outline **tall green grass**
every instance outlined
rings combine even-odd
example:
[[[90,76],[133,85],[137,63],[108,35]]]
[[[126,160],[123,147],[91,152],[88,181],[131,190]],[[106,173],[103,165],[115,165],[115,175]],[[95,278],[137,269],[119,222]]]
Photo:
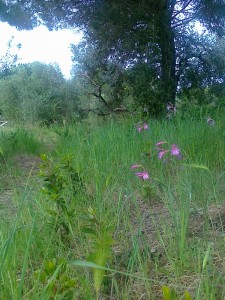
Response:
[[[16,154],[38,154],[40,153],[41,145],[40,141],[35,137],[33,133],[27,130],[22,128],[18,128],[14,130],[5,128],[0,130],[0,149],[1,155],[7,158],[12,156]]]
[[[171,121],[148,120],[149,129],[138,133],[135,120],[114,121],[112,120],[95,124],[84,122],[72,126],[56,128],[48,133],[56,146],[50,155],[52,163],[47,172],[52,184],[50,196],[41,192],[41,188],[45,186],[42,178],[28,182],[28,188],[16,196],[17,215],[12,225],[2,223],[0,234],[0,299],[163,299],[163,285],[175,289],[176,299],[184,299],[186,289],[194,299],[223,299],[225,295],[224,280],[224,230],[222,226],[212,227],[209,217],[209,212],[212,206],[218,207],[223,203],[225,194],[224,186],[225,180],[224,166],[225,148],[224,130],[225,126],[223,119],[217,118],[215,127],[208,127],[204,121],[175,119]],[[174,159],[166,164],[158,158],[155,144],[160,141],[167,141],[169,145],[178,144],[184,158],[180,161]],[[53,199],[63,200],[74,209],[70,219],[71,230],[62,238],[59,221],[64,212],[64,202],[60,203],[58,214],[54,215],[55,208]],[[85,184],[85,192],[81,195],[75,194],[70,184],[64,182],[65,158],[70,158],[71,168],[66,169],[68,179],[75,170]],[[130,167],[135,164],[140,164],[149,172],[151,180],[142,181]],[[60,194],[60,189],[54,190],[54,177],[61,184],[63,192],[54,199],[54,191]],[[96,257],[107,250],[103,260]],[[164,292],[169,290],[164,287]]]
[[[15,161],[20,159],[21,156],[27,156],[25,155],[34,156],[39,156],[41,152],[44,148],[40,138],[33,132],[28,129],[22,128],[2,128],[0,131],[0,190],[3,190],[5,188],[10,189],[11,185],[11,191],[14,186],[14,177],[18,175],[18,169],[17,165]]]

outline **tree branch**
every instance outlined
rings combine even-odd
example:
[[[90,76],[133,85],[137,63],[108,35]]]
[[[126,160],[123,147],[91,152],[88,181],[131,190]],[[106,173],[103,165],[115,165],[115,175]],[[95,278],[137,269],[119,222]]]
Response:
[[[172,28],[174,28],[184,25],[188,24],[189,22],[195,19],[194,15],[193,17],[189,17],[178,21],[178,22],[173,25],[172,24]]]
[[[92,94],[93,95],[97,98],[98,98],[99,101],[105,104],[106,107],[111,110],[110,106],[107,102],[102,95],[102,86],[104,83],[98,87],[98,93],[97,95],[94,91]]]
[[[102,112],[99,108],[97,109],[83,109],[79,111],[82,112],[91,112],[95,113],[99,116],[103,116],[110,115],[110,112],[105,112],[107,113]]]
[[[176,18],[180,13],[183,13],[186,8],[190,5],[193,0],[188,0],[190,1],[187,1],[185,5],[178,11],[172,16],[172,19]]]
[[[102,95],[102,87],[105,83],[104,81],[103,83],[99,85],[100,84],[96,84],[96,82],[92,79],[85,73],[81,73],[80,75],[86,77],[94,87],[98,89],[98,94],[94,92],[90,93],[92,95],[96,97],[100,102],[104,103],[104,104],[107,108],[111,110],[110,107],[110,106],[107,102]]]

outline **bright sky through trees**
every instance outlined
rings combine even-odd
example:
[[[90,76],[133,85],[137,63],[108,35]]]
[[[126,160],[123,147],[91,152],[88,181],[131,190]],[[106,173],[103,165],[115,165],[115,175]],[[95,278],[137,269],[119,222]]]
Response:
[[[65,29],[56,31],[49,31],[46,27],[42,26],[35,28],[31,31],[23,30],[19,31],[14,27],[11,26],[7,23],[0,22],[0,35],[1,39],[0,46],[0,56],[5,54],[7,49],[7,45],[12,36],[14,37],[13,42],[13,47],[12,52],[18,55],[18,63],[27,63],[31,62],[38,61],[45,63],[57,63],[61,69],[62,72],[65,78],[69,78],[72,64],[71,57],[70,44],[76,44],[82,39],[82,34],[75,31]],[[203,31],[199,23],[196,23],[196,27],[195,27],[197,31]],[[18,49],[17,46],[20,42],[22,45],[21,49]]]
[[[71,57],[70,44],[76,44],[82,39],[82,34],[71,30],[63,29],[65,30],[52,31],[50,32],[46,27],[42,26],[38,27],[31,31],[24,31],[26,30],[19,31],[14,27],[12,27],[5,23],[0,22],[0,34],[1,38],[0,47],[0,55],[4,55],[6,51],[8,42],[12,36],[14,36],[13,43],[12,53],[17,54],[19,63],[27,63],[35,61],[39,61],[45,63],[57,63],[61,69],[66,79],[70,77],[70,71],[72,64]],[[20,42],[22,45],[21,49],[18,49],[17,46]]]

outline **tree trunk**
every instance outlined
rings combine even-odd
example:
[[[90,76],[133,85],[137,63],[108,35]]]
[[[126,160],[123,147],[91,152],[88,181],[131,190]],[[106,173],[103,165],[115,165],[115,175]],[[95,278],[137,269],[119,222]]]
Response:
[[[158,36],[159,42],[159,46],[161,50],[161,69],[162,91],[162,101],[165,103],[169,102],[174,103],[177,89],[177,80],[175,72],[176,56],[174,36],[173,30],[171,24],[172,19],[172,15],[171,11],[169,7],[169,0],[159,0],[158,5],[157,20]]]

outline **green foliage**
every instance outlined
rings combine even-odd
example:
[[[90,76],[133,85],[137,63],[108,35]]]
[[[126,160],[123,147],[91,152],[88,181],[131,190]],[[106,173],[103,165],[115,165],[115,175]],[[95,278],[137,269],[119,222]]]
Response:
[[[62,128],[54,128],[54,132],[62,138],[67,138],[69,135],[69,127],[64,127]]]
[[[219,115],[224,113],[225,106],[225,102],[222,96],[217,96],[213,89],[203,88],[194,88],[192,89],[185,90],[178,95],[177,105],[179,106],[179,110],[182,116],[188,118],[194,118],[200,120],[204,120],[208,116],[215,118]]]
[[[74,59],[76,63],[73,69],[74,83],[76,85],[79,92],[79,96],[83,99],[81,106],[82,110],[94,109],[98,112],[108,113],[122,104],[126,93],[125,84],[125,70],[119,65],[106,60],[104,56],[104,52],[96,52],[96,49],[85,41],[77,46],[73,46],[72,48]]]
[[[0,131],[0,140],[1,154],[6,158],[18,153],[20,154],[24,153],[31,154],[39,154],[41,150],[41,144],[38,140],[34,135],[34,134],[27,130],[25,129],[19,128],[15,130],[10,130],[4,129]]]
[[[28,11],[27,8],[27,4],[25,3],[21,3],[24,1],[18,3],[18,1],[6,3],[5,1],[0,1],[0,21],[4,22],[8,22],[11,26],[15,26],[20,28],[21,29],[27,29],[27,30],[31,29],[39,23],[35,17],[34,16],[32,11]]]
[[[81,194],[85,192],[85,187],[82,179],[78,173],[74,169],[72,165],[72,161],[70,157],[66,157],[62,159],[58,162],[50,158],[45,154],[41,155],[42,162],[40,174],[43,179],[43,186],[41,190],[46,196],[50,204],[50,206],[47,212],[50,218],[50,223],[55,226],[55,230],[59,233],[62,240],[66,239],[69,233],[73,233],[72,225],[76,212],[75,208]]]
[[[134,100],[134,104],[135,108],[140,107],[146,111],[147,111],[149,115],[156,117],[160,115],[161,113],[165,111],[164,102],[166,101],[160,101],[161,93],[162,93],[162,89],[160,85],[160,81],[156,79],[157,77],[157,70],[148,65],[144,63],[137,63],[134,67],[128,70],[128,84],[130,87],[130,92]]]
[[[36,25],[41,21],[51,29],[66,27],[78,27],[82,29],[86,40],[82,48],[83,55],[79,59],[83,74],[88,75],[97,90],[105,84],[101,97],[97,97],[101,104],[108,101],[103,101],[106,95],[107,100],[120,103],[127,86],[127,77],[115,72],[111,73],[111,66],[117,66],[124,71],[130,69],[135,73],[137,85],[133,87],[135,101],[145,102],[149,108],[149,112],[155,115],[164,110],[166,102],[174,102],[177,88],[188,87],[203,87],[220,82],[224,82],[224,46],[221,37],[225,36],[225,1],[211,1],[199,0],[193,1],[175,0],[163,1],[120,1],[116,0],[106,1],[63,1],[59,4],[52,2],[42,2],[38,0],[23,0],[6,3],[1,2],[2,8],[0,17],[11,24],[15,24],[21,28],[30,28]],[[194,28],[195,22],[200,22],[208,31],[203,38],[196,34]],[[135,69],[139,64],[146,66],[149,76]],[[54,103],[50,110],[54,120],[56,107]],[[87,68],[83,68],[85,60],[87,63]],[[220,39],[214,39],[213,35],[217,35]],[[132,91],[132,86],[127,90]]]
[[[4,54],[0,56],[0,78],[10,75],[11,70],[12,66],[16,63],[17,59],[17,55],[13,53],[12,47],[13,43],[13,37],[11,37],[11,38],[8,42],[7,48],[5,53]],[[19,49],[21,45],[19,43],[17,46],[18,50]]]
[[[74,53],[74,60],[79,62],[75,66],[77,73],[81,72],[86,75],[81,79],[88,87],[92,86],[91,95],[100,87],[104,86],[102,94],[108,99],[110,94],[107,90],[107,85],[111,88],[114,98],[118,95],[125,100],[129,95],[134,101],[136,107],[146,107],[151,115],[156,116],[165,111],[165,102],[174,101],[178,83],[180,91],[184,89],[204,88],[224,82],[224,44],[221,39],[207,33],[201,35],[196,32],[193,24],[187,25],[184,21],[190,7],[196,12],[193,17],[197,20],[201,20],[204,25],[211,21],[206,9],[214,9],[214,13],[219,18],[212,21],[218,25],[210,27],[211,32],[217,31],[217,26],[224,31],[223,25],[224,21],[217,6],[212,3],[206,5],[203,1],[191,2],[187,7],[183,1],[179,2],[180,10],[177,10],[176,1],[169,1],[166,10],[161,1],[154,3],[118,3],[118,1],[104,2],[100,5],[96,0],[89,4],[84,2],[79,5],[77,16],[73,19],[87,28],[85,33],[86,41],[77,48]],[[122,75],[117,78],[111,71],[110,65],[117,65],[123,70]],[[160,19],[167,19],[169,23],[161,24]],[[221,4],[220,10],[224,10],[224,4]],[[146,15],[147,6],[150,13]],[[114,83],[112,86],[108,78]],[[174,12],[175,18],[171,17]],[[120,93],[115,92],[120,89]],[[101,15],[101,18],[95,17]]]
[[[77,98],[72,84],[64,79],[58,67],[51,65],[46,65],[35,62],[35,63],[18,66],[12,70],[12,74],[4,78],[0,81],[1,92],[0,99],[0,107],[4,118],[13,122],[17,122],[36,123],[49,125],[63,119],[72,119],[76,108]]]
[[[179,299],[177,295],[176,294],[175,290],[172,288],[171,290],[168,286],[164,286],[162,287],[164,300],[177,300]],[[190,294],[186,291],[185,291],[183,300],[192,300],[192,298]]]
[[[106,220],[107,220],[105,215],[103,219],[100,219],[95,211],[92,207],[89,207],[86,217],[85,223],[83,226],[82,231],[90,236],[91,244],[91,252],[88,258],[88,261],[92,262],[99,266],[106,267],[106,264],[110,256],[111,248],[114,242],[112,238],[112,228],[111,230],[110,225]],[[105,270],[103,269],[93,268],[94,280],[94,285],[97,296],[97,300],[99,293],[105,274]]]
[[[94,289],[99,298],[130,299],[189,299],[223,299],[225,295],[223,269],[221,262],[224,256],[223,226],[211,225],[212,213],[219,207],[222,224],[224,211],[223,204],[225,193],[224,159],[225,155],[224,118],[217,116],[215,126],[211,127],[205,122],[195,119],[190,120],[177,117],[172,120],[152,120],[148,122],[149,130],[137,131],[136,120],[111,121],[82,122],[69,127],[69,133],[64,132],[65,128],[57,128],[59,135],[51,128],[45,129],[45,143],[54,142],[56,158],[43,157],[43,177],[25,181],[23,177],[12,178],[12,188],[16,192],[11,196],[8,190],[1,190],[0,202],[1,216],[6,216],[6,207],[11,201],[14,209],[8,220],[0,219],[0,260],[1,264],[0,281],[0,299],[82,299],[87,300],[95,298]],[[159,140],[168,141],[168,145],[175,143],[179,146],[183,157],[181,161],[173,160],[163,163],[158,159],[155,145]],[[140,162],[149,171],[150,179],[144,181],[136,176],[130,167]],[[146,187],[146,199],[142,196],[143,182]],[[26,181],[26,187],[17,184]],[[79,178],[86,184],[83,188]],[[66,217],[71,210],[73,216]],[[70,234],[65,233],[67,226]],[[12,219],[13,213],[18,217]],[[162,291],[163,281],[166,285]],[[76,179],[70,178],[72,173]],[[44,193],[39,191],[44,187]],[[156,177],[156,184],[152,185]],[[153,197],[154,201],[147,198]]]
[[[34,276],[36,280],[36,284],[40,283],[43,287],[44,292],[48,294],[49,299],[53,300],[54,299],[74,299],[77,283],[76,279],[72,278],[67,275],[68,271],[68,263],[63,259],[58,260],[54,259],[53,260],[45,261],[43,264],[43,268],[35,272]]]

